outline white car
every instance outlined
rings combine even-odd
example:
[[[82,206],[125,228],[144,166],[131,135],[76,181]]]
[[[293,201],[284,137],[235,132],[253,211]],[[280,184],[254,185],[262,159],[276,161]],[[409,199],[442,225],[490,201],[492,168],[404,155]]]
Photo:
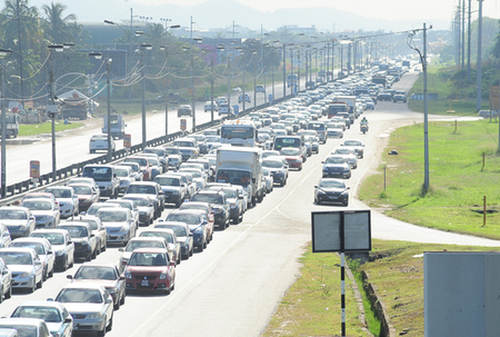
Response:
[[[55,254],[50,243],[47,239],[43,238],[29,237],[24,238],[18,238],[12,241],[9,247],[20,248],[30,248],[34,249],[37,253],[42,263],[43,271],[43,277],[45,281],[48,278],[53,276],[55,264]]]
[[[68,186],[54,186],[46,188],[46,192],[53,194],[59,204],[60,213],[62,218],[67,218],[73,216],[79,215],[79,198],[74,192],[73,188]]]
[[[204,111],[206,112],[210,112],[212,109],[212,103],[211,101],[207,101],[204,106]],[[213,103],[213,109],[214,111],[218,111],[218,106],[215,100]]]
[[[92,154],[97,152],[95,151],[107,151],[108,149],[108,144],[107,135],[103,134],[99,135],[95,135],[91,137],[89,144],[89,152]],[[115,151],[116,147],[116,145],[113,139],[111,139],[111,147],[112,151]]]
[[[73,329],[73,319],[69,313],[62,304],[56,302],[44,301],[31,301],[23,303],[16,308],[11,315],[11,318],[35,318],[42,319],[46,324],[52,336],[63,337],[71,337]]]
[[[12,273],[12,287],[16,288],[26,289],[33,293],[37,288],[41,288],[43,283],[43,270],[42,263],[35,250],[31,248],[2,248],[0,251],[0,256]]]

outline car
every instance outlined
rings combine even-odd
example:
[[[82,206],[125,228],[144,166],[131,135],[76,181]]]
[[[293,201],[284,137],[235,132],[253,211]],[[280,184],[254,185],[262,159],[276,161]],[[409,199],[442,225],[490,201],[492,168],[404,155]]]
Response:
[[[156,218],[160,216],[164,208],[164,200],[162,190],[159,184],[153,181],[147,182],[134,182],[130,184],[125,194],[143,194],[149,196],[151,201],[153,202],[154,210],[154,217]]]
[[[335,128],[331,129],[329,128],[327,132],[328,138],[334,138],[339,139],[343,138],[344,135],[342,130],[340,129]]]
[[[273,179],[270,169],[266,168],[263,168],[262,171],[262,175],[263,177],[266,190],[266,193],[269,193],[273,191],[274,180]]]
[[[170,173],[170,174],[181,178],[181,183],[186,185],[187,193],[185,199],[190,199],[196,192],[197,188],[196,184],[192,180],[193,176],[187,172],[183,172],[177,171],[178,172]]]
[[[51,301],[28,301],[16,307],[10,317],[13,318],[24,318],[39,319],[43,320],[46,324],[51,336],[64,337],[71,337],[73,330],[73,320],[70,314],[62,304]]]
[[[43,283],[43,270],[42,263],[35,250],[31,248],[0,248],[0,256],[12,274],[12,287],[15,289],[22,289],[34,292],[37,288],[41,288]]]
[[[12,336],[18,337],[29,337],[33,336],[38,337],[52,337],[52,336],[47,325],[43,320],[34,318],[0,318],[0,329],[12,329],[18,333]],[[13,335],[6,335],[11,336]]]
[[[327,178],[322,178],[318,184],[314,186],[314,203],[318,205],[324,203],[333,203],[340,204],[343,206],[348,206],[349,196],[349,187],[342,181],[337,179]]]
[[[181,167],[178,172],[180,174],[186,174],[190,176],[190,180],[194,183],[196,187],[196,191],[200,190],[204,188],[207,181],[207,176],[205,172],[200,168],[183,168]]]
[[[97,215],[100,219],[107,233],[107,244],[117,244],[125,246],[131,238],[135,236],[136,228],[133,217],[129,209],[116,207],[107,207],[100,209],[97,213]]]
[[[364,156],[364,152],[365,144],[361,140],[353,139],[347,139],[340,145],[343,146],[354,149],[355,153],[358,158],[363,158]]]
[[[124,273],[126,280],[126,288],[128,292],[133,291],[160,291],[169,294],[175,288],[176,268],[175,261],[171,261],[167,250],[156,248],[142,248],[134,251],[131,256]]]
[[[250,103],[251,102],[250,97],[246,92],[243,96],[243,94],[239,95],[238,99],[238,103],[242,103],[243,101],[243,99],[246,103]]]
[[[143,194],[129,194],[131,195],[126,194],[120,199],[132,201],[137,210],[138,214],[138,226],[146,226],[152,223],[155,218],[154,213],[154,204],[153,200],[151,200],[150,196]]]
[[[284,157],[288,164],[289,169],[297,169],[298,171],[302,170],[302,165],[305,160],[305,154],[298,148],[294,148],[284,147],[280,149],[280,153],[282,157]]]
[[[224,229],[229,226],[230,217],[229,204],[226,202],[224,194],[219,191],[205,189],[195,194],[190,201],[205,202],[209,203],[213,210],[214,214],[214,225],[220,228]]]
[[[395,94],[393,97],[393,102],[395,103],[400,102],[405,103],[407,102],[407,98],[406,95],[402,94]]]
[[[325,162],[322,168],[322,177],[325,178],[338,178],[349,179],[351,176],[351,169],[348,163],[344,162],[333,162],[331,163]]]
[[[130,239],[125,248],[121,248],[118,250],[122,253],[120,258],[119,267],[120,270],[123,271],[129,260],[132,253],[135,249],[144,248],[159,248],[168,249],[167,244],[164,238],[158,237],[137,237]]]
[[[170,255],[171,260],[175,260],[177,265],[181,263],[181,246],[176,237],[175,233],[172,229],[160,228],[155,228],[153,229],[149,229],[145,230],[140,233],[139,237],[149,238],[160,238],[164,240]]]
[[[185,223],[190,227],[190,231],[193,235],[193,246],[198,249],[199,252],[203,251],[207,246],[208,238],[208,231],[206,227],[208,220],[206,216],[206,212],[202,210],[176,210],[170,213],[169,213],[165,220],[166,221],[170,221],[181,222]]]
[[[31,213],[35,219],[35,228],[53,228],[59,224],[61,216],[59,208],[59,204],[51,199],[47,198],[31,198],[29,199],[25,199],[22,201],[21,206],[30,209]]]
[[[132,162],[123,161],[119,163],[119,166],[128,167],[131,169],[131,178],[135,179],[133,180],[136,181],[142,181],[143,179],[143,170],[142,172],[141,167],[138,163]]]
[[[72,188],[74,192],[78,199],[78,213],[80,212],[87,211],[88,209],[93,203],[98,202],[100,193],[96,190],[87,184],[81,183],[74,183],[66,185]]]
[[[70,267],[74,265],[74,254],[75,248],[74,244],[71,240],[70,234],[67,230],[61,229],[38,229],[31,233],[30,237],[37,238],[43,238],[47,239],[50,243],[55,254],[55,269],[57,270],[64,271]]]
[[[288,164],[280,157],[277,156],[273,157],[268,157],[262,160],[262,167],[270,170],[273,177],[274,184],[278,184],[279,186],[283,186],[286,184],[288,177]]]
[[[81,215],[90,216],[97,216],[97,212],[102,208],[109,207],[116,207],[116,206],[110,203],[104,201],[102,202],[97,202],[92,204],[87,211],[88,212],[82,212]]]
[[[243,208],[244,210],[243,201],[243,196],[237,189],[233,187],[229,184],[217,184],[211,183],[209,190],[223,191],[226,202],[229,206],[229,213],[230,221],[234,224],[240,223],[243,219]]]
[[[35,218],[32,214],[30,209],[26,207],[10,206],[2,206],[0,209],[0,223],[3,227],[2,238],[2,242],[4,247],[10,243],[10,240],[19,237],[29,236],[29,235],[35,228]],[[6,235],[5,229],[8,229],[9,236]]]
[[[348,155],[350,154],[356,157],[361,159],[363,155],[363,153],[361,152],[359,152],[358,147],[344,146],[342,146],[334,150],[332,153],[333,154],[337,154]]]
[[[84,223],[88,225],[91,232],[95,237],[97,242],[97,252],[100,253],[105,251],[107,247],[106,234],[106,229],[102,225],[101,220],[96,216],[89,215],[81,216],[72,220],[73,223]]]
[[[177,110],[177,115],[178,117],[185,116],[192,116],[193,113],[192,108],[190,105],[184,104],[186,105],[180,105],[178,109]]]
[[[10,244],[11,240],[10,232],[9,232],[8,228],[4,224],[0,223],[0,248],[6,247]],[[1,219],[0,221],[1,223]]]
[[[154,181],[159,184],[163,193],[164,200],[165,204],[174,204],[178,208],[186,197],[188,192],[187,189],[187,184],[183,182],[180,176],[172,174],[163,174],[155,177]]]
[[[65,222],[57,226],[58,229],[64,229],[68,231],[75,248],[74,253],[74,258],[84,261],[89,261],[97,256],[97,238],[93,235],[89,225],[87,223],[79,222]]]
[[[116,165],[115,168],[115,173],[119,180],[118,194],[121,195],[125,193],[128,187],[131,183],[136,181],[136,178],[133,176],[133,172],[131,167],[130,166],[120,165]]]
[[[12,292],[12,274],[2,258],[0,258],[0,304],[4,299],[8,299],[11,298]]]
[[[171,154],[167,156],[168,169],[171,170],[177,170],[182,162],[182,156],[179,154]]]
[[[93,178],[76,176],[78,177],[73,177],[69,179],[66,183],[67,186],[73,184],[86,184],[90,186],[93,190],[95,192],[99,195],[99,187],[98,185]]]
[[[27,237],[25,238],[18,238],[12,241],[9,247],[22,248],[30,248],[34,249],[37,253],[42,263],[43,271],[43,279],[45,280],[53,276],[54,271],[55,267],[55,254],[49,241],[44,238]]]
[[[48,187],[45,191],[49,193],[53,194],[59,204],[59,209],[62,219],[65,219],[69,217],[74,216],[79,214],[79,199],[72,188],[67,186],[51,186],[53,187]]]
[[[155,224],[153,229],[149,231],[154,232],[160,230],[172,230],[179,245],[180,249],[180,255],[181,259],[187,259],[193,255],[193,236],[190,232],[189,226],[186,223],[169,221],[169,222],[162,221]],[[143,232],[149,232],[145,231]]]
[[[63,304],[73,318],[73,324],[74,332],[79,333],[83,332],[87,333],[91,332],[103,337],[106,332],[111,330],[113,322],[113,300],[111,295],[106,291],[104,287],[97,282],[95,284],[91,283],[84,283],[75,282],[67,285],[62,288],[56,296],[55,301]]]
[[[96,134],[98,135],[94,135],[90,138],[89,145],[89,150],[90,154],[94,154],[98,151],[107,151],[108,149],[108,138],[106,134]],[[116,149],[116,144],[112,138],[111,140],[111,149],[113,153]]]
[[[120,273],[117,266],[114,264],[101,264],[85,262],[77,270],[74,275],[67,275],[66,277],[71,280],[73,284],[83,283],[81,284],[92,283],[100,285],[105,288],[112,297],[114,310],[118,310],[121,305],[125,304],[126,291],[125,288],[125,278]]]
[[[213,234],[215,222],[215,215],[214,210],[211,205],[207,202],[185,201],[179,208],[179,210],[192,209],[205,211],[208,222],[206,226],[208,230],[208,241],[210,242],[213,238]],[[243,187],[241,190],[237,189],[238,194],[242,193]]]
[[[212,109],[215,111],[219,110],[218,109],[217,103],[214,101],[212,106],[212,101],[206,101],[204,105],[204,110],[205,112],[209,112],[213,110]]]
[[[139,211],[134,200],[128,200],[120,198],[118,199],[107,200],[105,203],[108,203],[118,207],[121,207],[126,208],[130,210],[136,227],[137,229],[139,226]]]
[[[95,165],[91,164],[83,166],[82,175],[83,177],[92,178],[96,183],[99,187],[100,191],[100,197],[116,198],[118,194],[119,181],[114,172],[114,165]],[[127,159],[130,160],[130,157]]]
[[[261,84],[257,85],[256,84],[255,91],[257,93],[265,93],[266,91],[265,86]]]

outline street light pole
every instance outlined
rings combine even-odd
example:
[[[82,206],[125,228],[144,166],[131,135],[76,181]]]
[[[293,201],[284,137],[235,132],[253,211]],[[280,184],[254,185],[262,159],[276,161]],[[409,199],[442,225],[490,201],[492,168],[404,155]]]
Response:
[[[7,137],[6,132],[6,117],[5,94],[5,75],[6,77],[5,65],[3,62],[1,65],[1,133],[2,137],[1,150],[1,197],[4,198],[6,197],[6,150],[6,141]],[[2,58],[7,56],[13,52],[10,50],[4,49],[0,49],[0,55]]]
[[[140,59],[141,81],[141,89],[142,93],[141,102],[141,109],[142,143],[142,149],[145,149],[147,143],[146,114],[145,91],[146,87],[145,68],[144,55],[146,50],[152,50],[152,44],[142,43],[140,47]]]
[[[287,97],[286,96],[286,59],[286,47],[285,43],[282,44],[283,60],[283,98]]]
[[[476,111],[479,111],[481,109],[482,91],[482,4],[483,0],[478,0],[479,4],[478,23],[478,41],[477,46],[478,44],[477,55],[477,73],[476,77],[477,83],[476,82],[477,88],[476,107]]]

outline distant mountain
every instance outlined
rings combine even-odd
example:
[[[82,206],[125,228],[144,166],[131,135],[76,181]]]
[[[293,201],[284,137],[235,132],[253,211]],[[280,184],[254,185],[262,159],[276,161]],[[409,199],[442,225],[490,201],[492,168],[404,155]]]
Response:
[[[105,19],[120,20],[127,20],[130,16],[130,8],[134,7],[134,13],[141,16],[150,16],[157,20],[161,17],[166,18],[171,18],[174,23],[185,26],[189,25],[189,17],[193,16],[197,26],[203,29],[226,27],[231,26],[233,19],[239,25],[255,29],[259,28],[261,24],[268,30],[285,25],[296,25],[306,27],[314,25],[318,28],[331,30],[334,25],[336,31],[353,30],[398,30],[411,28],[422,25],[423,19],[419,18],[412,21],[404,20],[382,20],[360,16],[356,14],[329,8],[286,8],[277,10],[273,12],[262,12],[242,4],[236,0],[208,0],[203,3],[192,6],[168,4],[160,4],[152,0],[148,5],[137,0],[64,0],[63,2],[68,8],[68,12],[76,14],[80,22],[101,22]],[[449,22],[431,22],[437,28],[448,28]],[[49,0],[31,0],[31,3],[37,6],[49,2]]]

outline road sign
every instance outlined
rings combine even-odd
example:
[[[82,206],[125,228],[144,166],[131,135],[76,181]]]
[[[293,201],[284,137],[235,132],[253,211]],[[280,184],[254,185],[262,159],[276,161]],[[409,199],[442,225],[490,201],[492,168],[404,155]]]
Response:
[[[30,163],[30,178],[34,179],[38,179],[40,176],[40,161],[36,160],[31,160]]]
[[[184,131],[187,129],[187,123],[186,119],[180,119],[180,128],[183,132]]]
[[[489,98],[490,102],[490,106],[492,110],[495,110],[500,111],[500,86],[492,86],[490,89],[490,96]]]
[[[348,252],[371,251],[371,235],[370,210],[364,210],[362,211],[345,211],[323,212],[312,212],[312,234],[313,252]]]
[[[131,134],[124,134],[123,137],[123,146],[126,148],[131,148]]]

